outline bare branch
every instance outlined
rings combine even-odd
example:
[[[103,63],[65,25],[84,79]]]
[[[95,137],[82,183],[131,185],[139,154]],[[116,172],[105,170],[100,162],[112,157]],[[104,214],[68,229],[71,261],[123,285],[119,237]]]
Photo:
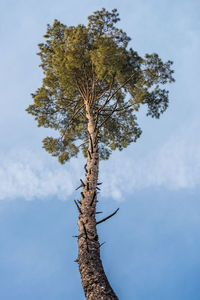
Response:
[[[85,141],[78,146],[78,148],[79,148],[85,144],[89,142],[89,139]]]
[[[92,158],[90,151],[88,149],[88,153],[91,160]]]
[[[75,189],[76,190],[77,190],[82,187],[82,184]]]
[[[86,172],[87,173],[88,173],[87,166],[87,162],[84,166],[84,168]]]
[[[63,137],[67,130],[67,129],[73,120],[76,115],[81,111],[84,106],[84,105],[85,104],[81,105],[82,106],[78,108],[74,113],[68,122],[65,127],[64,133],[62,134],[62,138]]]
[[[115,104],[113,109],[109,115],[108,113],[108,115],[101,123],[98,127],[97,130],[98,131],[102,126],[112,115],[115,111],[116,108],[118,104],[116,101],[116,104]]]
[[[83,187],[85,187],[85,185],[82,179],[80,179],[81,182]]]
[[[135,75],[135,73],[133,74],[123,83],[119,86],[109,98],[109,101],[115,96],[117,92],[127,84]]]
[[[82,214],[82,212],[76,200],[74,200],[75,203],[80,214]]]
[[[96,192],[95,190],[91,201],[90,206],[92,206],[96,196]]]
[[[111,98],[110,97],[113,85],[115,76],[113,76],[113,78],[110,84],[109,89],[109,94],[107,98],[103,104],[97,111],[97,116],[100,112],[110,100]]]
[[[113,213],[107,217],[97,222],[96,221],[96,225],[97,225],[107,220],[113,216],[118,212],[119,208],[118,209],[113,212],[115,213]]]
[[[115,110],[117,112],[123,111],[133,106],[131,105],[124,105],[124,106]],[[111,111],[111,110],[107,108],[108,109],[103,110],[103,112],[106,112],[104,113]]]
[[[107,98],[101,107],[99,108],[98,109],[96,113],[97,117],[96,115],[95,125],[95,129],[96,127],[98,122],[98,118],[99,114],[101,111],[110,100],[109,99],[109,98],[111,94],[112,89],[114,82],[115,75],[114,75],[109,87],[109,93]]]
[[[90,142],[91,148],[91,153],[93,153],[93,144],[91,136],[89,135]]]
[[[82,187],[86,187],[85,186],[84,182],[80,179],[81,183],[82,184],[75,189],[77,190]]]

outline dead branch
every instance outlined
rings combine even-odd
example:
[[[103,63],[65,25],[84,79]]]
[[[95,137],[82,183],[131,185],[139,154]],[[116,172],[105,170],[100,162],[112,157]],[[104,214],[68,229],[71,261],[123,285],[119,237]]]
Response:
[[[104,242],[100,244],[99,248],[105,244],[107,242]]]
[[[65,127],[64,133],[62,134],[62,138],[63,137],[67,130],[67,129],[73,120],[76,115],[81,111],[84,106],[84,105],[85,104],[81,105],[82,106],[78,108],[74,113],[68,122]]]
[[[94,191],[92,199],[90,203],[90,206],[92,206],[95,198],[96,196],[96,191]]]
[[[82,214],[82,212],[76,200],[74,200],[75,203],[80,214]]]
[[[117,92],[127,84],[135,75],[135,73],[133,74],[123,83],[117,88],[115,90],[113,94],[109,97],[109,101],[115,96]]]
[[[117,112],[119,112],[127,109],[133,106],[131,105],[124,105],[124,106],[115,110]],[[104,113],[111,111],[111,110],[107,108],[108,109],[104,109],[103,112],[106,112]]]
[[[79,148],[85,144],[88,143],[89,139],[85,141],[78,146],[78,148]]]
[[[82,191],[81,193],[83,200],[85,197],[84,193]]]
[[[85,185],[82,179],[80,179],[82,186],[85,187]]]
[[[91,160],[92,158],[90,151],[88,149],[88,153]]]
[[[105,218],[97,222],[96,221],[96,225],[97,225],[107,220],[113,216],[118,212],[119,208],[112,213],[112,214]]]
[[[116,104],[115,104],[113,109],[109,115],[108,113],[108,115],[101,123],[98,127],[97,130],[98,131],[107,120],[112,116],[115,111],[116,108],[118,104],[116,101]]]
[[[75,189],[77,190],[82,187],[85,187],[85,185],[83,181],[81,180],[83,179],[80,179],[81,183],[82,184]]]
[[[91,136],[89,135],[91,147],[91,153],[93,153],[93,144]]]
[[[75,189],[76,190],[77,190],[82,187],[82,184]]]
[[[87,167],[87,163],[86,165],[85,163],[84,168],[86,172],[87,174],[88,172]]]

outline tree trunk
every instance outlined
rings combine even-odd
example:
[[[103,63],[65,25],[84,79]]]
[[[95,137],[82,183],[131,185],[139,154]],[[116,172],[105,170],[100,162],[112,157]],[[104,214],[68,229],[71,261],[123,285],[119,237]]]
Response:
[[[85,167],[86,173],[85,181],[83,185],[82,197],[80,202],[78,226],[79,227],[78,248],[78,261],[82,284],[85,294],[87,300],[114,299],[118,299],[109,283],[104,271],[100,255],[100,244],[99,244],[96,226],[96,217],[97,191],[98,169],[99,161],[97,133],[95,127],[95,121],[91,109],[86,104],[86,114],[88,121],[88,126],[89,142],[87,163]]]

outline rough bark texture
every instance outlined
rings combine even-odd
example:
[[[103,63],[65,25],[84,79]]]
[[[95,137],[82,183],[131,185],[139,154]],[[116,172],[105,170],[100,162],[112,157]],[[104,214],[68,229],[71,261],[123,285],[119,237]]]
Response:
[[[118,299],[110,285],[104,271],[100,255],[100,245],[98,239],[95,214],[96,214],[97,192],[98,169],[99,161],[98,146],[97,133],[95,129],[95,121],[92,112],[88,106],[86,106],[86,110],[88,122],[89,145],[88,150],[88,156],[86,166],[86,174],[85,181],[83,185],[82,197],[80,203],[81,203],[78,224],[79,229],[78,246],[78,259],[79,269],[81,276],[82,285],[85,293],[86,299],[90,300],[107,299]]]

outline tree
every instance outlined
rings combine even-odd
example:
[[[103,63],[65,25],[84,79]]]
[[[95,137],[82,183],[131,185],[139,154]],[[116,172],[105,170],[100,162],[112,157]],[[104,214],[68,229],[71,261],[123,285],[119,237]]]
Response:
[[[80,201],[75,201],[79,213],[78,224],[79,231],[78,238],[78,262],[83,288],[87,299],[118,299],[110,285],[104,271],[100,257],[100,247],[96,226],[114,215],[117,211],[97,223],[96,218],[97,197],[99,189],[98,175],[99,159],[107,159],[114,149],[122,150],[141,136],[141,130],[137,123],[136,114],[142,105],[147,106],[147,115],[158,119],[168,106],[168,91],[161,86],[174,81],[171,68],[172,62],[168,60],[165,64],[156,53],[148,54],[143,57],[139,56],[137,52],[127,46],[130,40],[125,32],[117,28],[115,24],[120,20],[117,10],[107,11],[104,8],[88,17],[88,25],[66,26],[55,20],[52,26],[47,25],[47,31],[44,36],[45,42],[39,44],[41,64],[44,74],[42,85],[32,96],[35,103],[27,107],[27,112],[33,115],[37,121],[38,125],[54,129],[59,133],[57,138],[53,137],[46,137],[43,141],[43,148],[54,156],[57,156],[60,163],[64,163],[72,157],[77,156],[80,150],[87,159],[85,166],[85,180],[80,179],[82,189]]]

